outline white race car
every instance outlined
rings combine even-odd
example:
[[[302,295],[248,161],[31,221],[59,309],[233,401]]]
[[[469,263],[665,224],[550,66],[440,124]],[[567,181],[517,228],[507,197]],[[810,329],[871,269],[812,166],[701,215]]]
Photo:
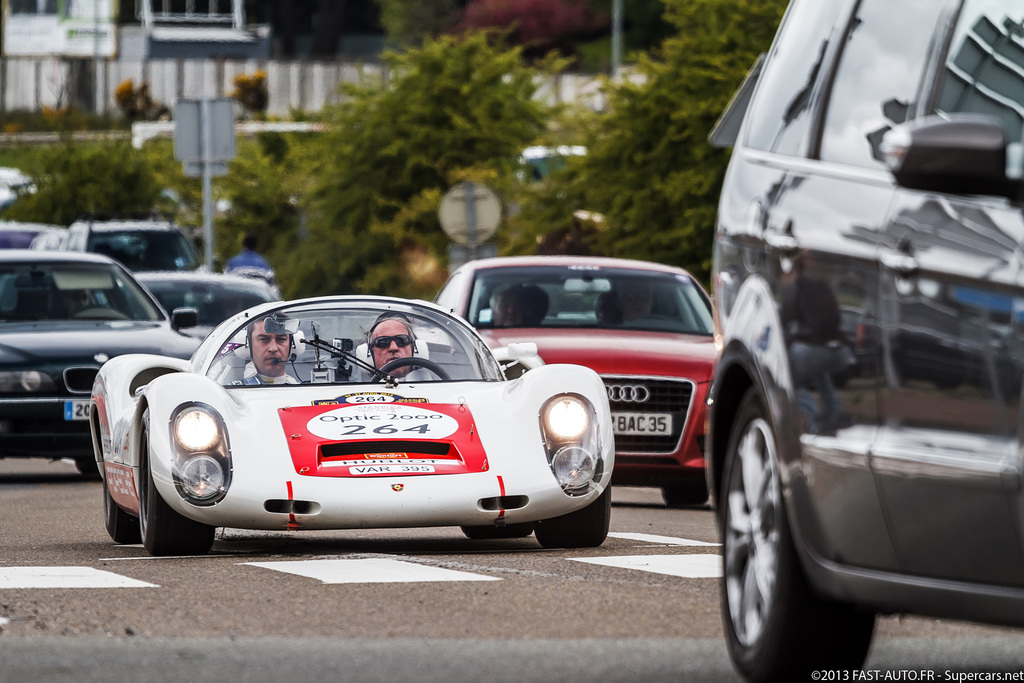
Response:
[[[209,552],[217,527],[276,530],[459,526],[469,538],[535,537],[543,547],[588,547],[602,544],[608,532],[614,447],[607,394],[598,374],[577,365],[540,365],[517,379],[507,381],[494,354],[466,322],[430,303],[390,298],[344,296],[262,304],[231,317],[208,336],[189,361],[147,354],[122,355],[103,364],[92,390],[91,421],[94,449],[103,478],[106,528],[115,543],[142,543],[152,555],[189,555]],[[504,359],[534,355],[532,344],[502,350]]]

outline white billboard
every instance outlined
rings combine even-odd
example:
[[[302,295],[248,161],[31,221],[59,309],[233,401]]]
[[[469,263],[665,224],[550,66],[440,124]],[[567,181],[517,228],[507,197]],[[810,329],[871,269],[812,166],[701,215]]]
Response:
[[[5,56],[113,57],[116,53],[116,3],[112,0],[3,0],[3,52]]]

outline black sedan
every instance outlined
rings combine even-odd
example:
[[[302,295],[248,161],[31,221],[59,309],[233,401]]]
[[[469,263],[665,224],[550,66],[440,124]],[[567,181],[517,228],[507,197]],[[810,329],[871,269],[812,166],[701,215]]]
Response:
[[[125,353],[150,353],[189,358],[200,341],[177,331],[197,324],[195,309],[178,309],[169,316],[127,270],[108,257],[93,254],[21,250],[0,251],[0,457],[73,458],[82,474],[97,474],[88,419],[90,393],[98,369],[107,359]]]
[[[196,326],[183,331],[187,334],[202,339],[218,324],[236,313],[261,303],[279,300],[277,290],[264,280],[228,274],[197,271],[168,271],[164,272],[138,272],[136,277],[158,300],[167,312],[182,307],[196,308],[199,322]]]

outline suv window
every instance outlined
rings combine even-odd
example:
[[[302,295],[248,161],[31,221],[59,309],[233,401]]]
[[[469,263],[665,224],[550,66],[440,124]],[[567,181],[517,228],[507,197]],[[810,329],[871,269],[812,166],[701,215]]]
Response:
[[[1001,121],[1009,142],[1007,175],[1016,178],[1022,177],[1022,133],[1024,125],[1024,13],[1017,0],[965,0],[949,49],[941,84],[937,110],[941,113],[962,112],[992,115]],[[1011,16],[1011,2],[1015,13]]]
[[[892,125],[905,120],[907,106],[912,104],[923,72],[933,34],[930,30],[907,30],[907,26],[934,27],[946,4],[935,0],[909,0],[896,4],[888,0],[863,0],[859,6],[846,38],[830,96],[819,156],[824,160],[865,167],[884,168],[876,156],[875,148],[883,133]]]
[[[833,26],[837,22],[843,3],[818,0],[797,0],[790,8],[772,48],[766,71],[762,75],[753,107],[759,114],[748,118],[749,129],[747,143],[752,148],[790,155],[799,155],[805,152],[809,129],[811,96],[817,80],[821,61],[826,52]],[[807,55],[818,55],[815,61],[808,60]]]

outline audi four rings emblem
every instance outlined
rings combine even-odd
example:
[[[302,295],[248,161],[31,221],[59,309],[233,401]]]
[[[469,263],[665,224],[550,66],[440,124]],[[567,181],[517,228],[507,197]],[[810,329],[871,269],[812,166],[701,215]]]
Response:
[[[606,387],[609,400],[613,402],[636,403],[643,403],[649,400],[650,396],[650,391],[645,385],[619,384],[611,384]]]

